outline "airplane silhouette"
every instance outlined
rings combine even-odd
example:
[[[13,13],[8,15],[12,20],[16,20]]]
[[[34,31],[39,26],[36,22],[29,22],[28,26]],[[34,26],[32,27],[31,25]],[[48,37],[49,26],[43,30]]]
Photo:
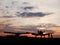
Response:
[[[40,31],[37,32],[39,33],[32,33],[30,34],[35,35],[36,38],[39,34],[41,37],[41,39],[43,35],[44,37],[44,39],[47,34],[48,36],[48,38],[53,38],[53,34],[52,36],[53,33],[42,34],[44,33]],[[23,32],[17,33],[19,32],[15,33],[17,32],[3,32],[6,33],[15,34],[16,37],[20,37],[21,34],[29,34],[31,32]]]

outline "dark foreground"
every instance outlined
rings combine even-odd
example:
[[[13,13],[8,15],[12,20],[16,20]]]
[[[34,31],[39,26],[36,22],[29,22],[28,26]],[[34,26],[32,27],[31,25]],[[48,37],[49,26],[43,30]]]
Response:
[[[9,36],[5,37],[0,37],[0,45],[1,43],[4,44],[13,44],[11,43],[18,44],[29,44],[27,45],[31,44],[29,45],[36,44],[47,44],[48,45],[53,43],[58,45],[60,43],[60,39],[58,38],[39,38],[27,37],[16,37],[12,36]]]

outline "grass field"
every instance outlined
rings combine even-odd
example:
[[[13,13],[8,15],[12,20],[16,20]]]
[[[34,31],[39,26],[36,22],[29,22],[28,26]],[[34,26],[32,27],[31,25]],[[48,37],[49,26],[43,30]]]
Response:
[[[12,36],[9,36],[5,37],[0,37],[0,45],[1,43],[4,44],[2,43],[6,44],[10,43],[9,44],[15,43],[14,44],[16,43],[17,44],[29,44],[27,45],[31,44],[29,45],[36,44],[47,44],[48,45],[53,43],[54,44],[59,44],[60,43],[60,39],[58,38],[40,38],[28,37],[23,36],[21,37],[16,37]]]

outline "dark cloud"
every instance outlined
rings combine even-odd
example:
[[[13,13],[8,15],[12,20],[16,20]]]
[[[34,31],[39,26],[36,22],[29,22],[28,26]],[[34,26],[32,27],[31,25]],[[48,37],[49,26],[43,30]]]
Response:
[[[29,9],[30,10],[34,8],[33,6],[28,7],[30,6],[22,8],[25,10]]]
[[[15,16],[1,16],[0,18],[13,18]]]
[[[41,17],[52,14],[53,13],[49,13],[37,12],[22,12],[24,13],[20,13],[16,16],[27,17]]]

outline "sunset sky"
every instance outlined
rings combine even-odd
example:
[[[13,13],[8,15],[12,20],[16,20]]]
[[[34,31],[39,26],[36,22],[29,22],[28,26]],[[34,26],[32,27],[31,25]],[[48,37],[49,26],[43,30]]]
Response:
[[[4,30],[11,31],[19,31],[17,32],[22,31],[26,31],[24,30],[29,31],[33,31],[31,32],[35,31],[37,30],[32,30],[37,28],[35,27],[41,24],[52,24],[59,25],[60,27],[60,7],[59,3],[60,5],[60,0],[0,0],[0,31],[6,31]],[[59,28],[59,30],[60,30],[60,29]]]

